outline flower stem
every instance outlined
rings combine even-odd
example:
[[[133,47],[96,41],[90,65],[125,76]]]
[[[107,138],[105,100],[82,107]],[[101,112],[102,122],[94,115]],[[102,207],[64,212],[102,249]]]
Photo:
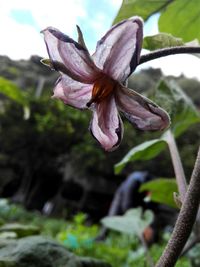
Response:
[[[156,50],[147,54],[141,56],[140,59],[138,66],[144,63],[158,58],[167,56],[177,54],[182,54],[189,53],[191,54],[200,53],[200,47],[186,46],[178,46],[174,47],[164,48],[162,49]]]
[[[176,179],[180,196],[181,200],[181,202],[183,202],[187,189],[187,184],[183,168],[182,164],[178,150],[174,136],[170,129],[168,130],[165,135],[165,136],[169,149],[173,165]]]
[[[186,195],[177,220],[172,234],[170,239],[165,249],[156,266],[157,267],[173,267],[178,259],[185,244],[188,239],[192,229],[198,211],[200,200],[200,147],[199,149],[196,161],[190,182]]]

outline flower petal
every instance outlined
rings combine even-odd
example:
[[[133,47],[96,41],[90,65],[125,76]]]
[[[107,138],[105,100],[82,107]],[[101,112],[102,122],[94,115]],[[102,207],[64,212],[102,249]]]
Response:
[[[79,109],[83,109],[87,108],[87,104],[91,98],[92,94],[92,85],[88,84],[84,84],[73,80],[69,77],[65,75],[62,75],[59,79],[54,89],[54,93],[53,98],[57,98],[62,100],[65,104],[72,106]]]
[[[99,71],[92,60],[89,54],[87,49],[82,46],[66,35],[65,35],[58,30],[52,27],[49,27],[41,32],[45,35],[44,36],[48,52],[51,60],[55,69],[62,72],[66,74],[72,78],[80,82],[87,83],[93,83],[98,75]]]
[[[93,114],[93,116],[90,127],[91,132],[93,135],[98,141],[106,151],[112,151],[118,147],[120,143],[123,136],[123,125],[120,116],[119,116],[114,97],[110,97],[98,104],[96,104]]]
[[[142,20],[138,17],[134,17],[123,21],[113,26],[97,44],[96,52],[94,53],[93,58],[97,66],[114,79],[119,81],[123,83],[127,78],[134,70],[139,62],[139,59],[142,45],[143,31],[143,24]]]
[[[136,92],[128,88],[124,87],[118,87],[115,93],[116,103],[119,108],[124,114],[128,120],[132,123],[138,128],[142,130],[162,130],[168,127],[170,123],[170,120],[168,114],[161,108],[148,99],[144,97]]]

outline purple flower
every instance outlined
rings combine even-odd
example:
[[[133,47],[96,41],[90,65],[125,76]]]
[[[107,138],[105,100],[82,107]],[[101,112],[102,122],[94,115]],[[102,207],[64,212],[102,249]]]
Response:
[[[89,108],[93,113],[93,117],[90,124],[90,129],[92,134],[106,151],[111,151],[118,147],[121,141],[123,134],[123,124],[118,111],[121,111],[130,122],[136,127],[142,130],[162,130],[169,126],[170,121],[166,112],[151,101],[134,91],[125,86],[127,79],[137,66],[139,62],[143,35],[143,21],[138,17],[134,17],[123,21],[112,27],[97,44],[95,53],[91,56],[86,48],[81,30],[77,26],[79,38],[78,43],[55,28],[49,27],[43,31],[45,41],[50,59],[50,64],[55,70],[59,71],[61,75],[56,84],[53,97],[61,99],[66,104],[79,109],[84,109]]]

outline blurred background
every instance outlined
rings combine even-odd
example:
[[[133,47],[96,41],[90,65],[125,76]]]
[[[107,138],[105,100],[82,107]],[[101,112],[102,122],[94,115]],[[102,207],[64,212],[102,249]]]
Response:
[[[90,121],[90,112],[81,112],[64,105],[61,101],[51,99],[52,91],[58,75],[40,63],[41,58],[47,58],[46,48],[40,31],[49,26],[54,26],[75,39],[77,38],[76,24],[80,26],[83,32],[86,43],[91,53],[95,51],[96,43],[111,26],[122,4],[122,0],[78,0],[36,1],[16,0],[8,1],[0,0],[0,104],[0,198],[9,200],[12,205],[20,204],[22,206],[12,206],[8,214],[6,210],[1,209],[4,220],[28,222],[29,220],[25,210],[36,212],[30,220],[42,215],[60,219],[61,224],[57,221],[50,221],[58,228],[54,232],[64,231],[65,225],[64,219],[71,220],[81,212],[85,214],[80,215],[73,225],[80,225],[86,221],[90,224],[96,223],[107,214],[114,194],[121,183],[130,173],[136,170],[147,170],[156,177],[174,177],[173,169],[169,155],[168,150],[163,150],[155,160],[129,162],[119,175],[115,175],[114,167],[131,148],[145,141],[159,137],[161,133],[146,133],[136,130],[124,119],[125,134],[122,144],[119,149],[111,153],[105,153],[93,139],[87,129]],[[129,87],[150,96],[162,78],[175,81],[192,100],[199,111],[200,105],[200,84],[199,59],[191,55],[178,55],[150,62],[139,67],[129,80]],[[200,137],[199,124],[189,126],[186,133],[178,137],[177,142],[184,165],[186,176],[190,178]],[[161,13],[154,13],[145,23],[144,32],[145,36],[158,33],[158,20]],[[98,231],[90,228],[90,234],[95,235]],[[54,231],[52,226],[48,226],[46,230]],[[144,48],[143,54],[149,52]],[[64,235],[59,239],[64,240]]]

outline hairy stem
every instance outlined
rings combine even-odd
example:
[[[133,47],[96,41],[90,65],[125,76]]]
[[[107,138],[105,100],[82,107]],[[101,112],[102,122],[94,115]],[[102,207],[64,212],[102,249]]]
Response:
[[[173,267],[178,259],[185,244],[188,239],[192,229],[198,211],[200,200],[200,147],[199,149],[196,161],[190,182],[186,195],[177,220],[172,234],[170,239],[165,249],[156,266],[157,267]]]
[[[172,47],[160,49],[141,56],[140,59],[138,66],[144,63],[158,58],[167,56],[171,55],[180,54],[189,53],[191,54],[200,53],[200,47],[186,46],[179,46],[175,47]]]
[[[173,133],[169,129],[166,133],[165,137],[168,144],[169,149],[173,165],[176,179],[180,196],[181,200],[181,202],[183,202],[187,189],[187,184],[183,168],[179,153],[177,147],[176,143]]]

